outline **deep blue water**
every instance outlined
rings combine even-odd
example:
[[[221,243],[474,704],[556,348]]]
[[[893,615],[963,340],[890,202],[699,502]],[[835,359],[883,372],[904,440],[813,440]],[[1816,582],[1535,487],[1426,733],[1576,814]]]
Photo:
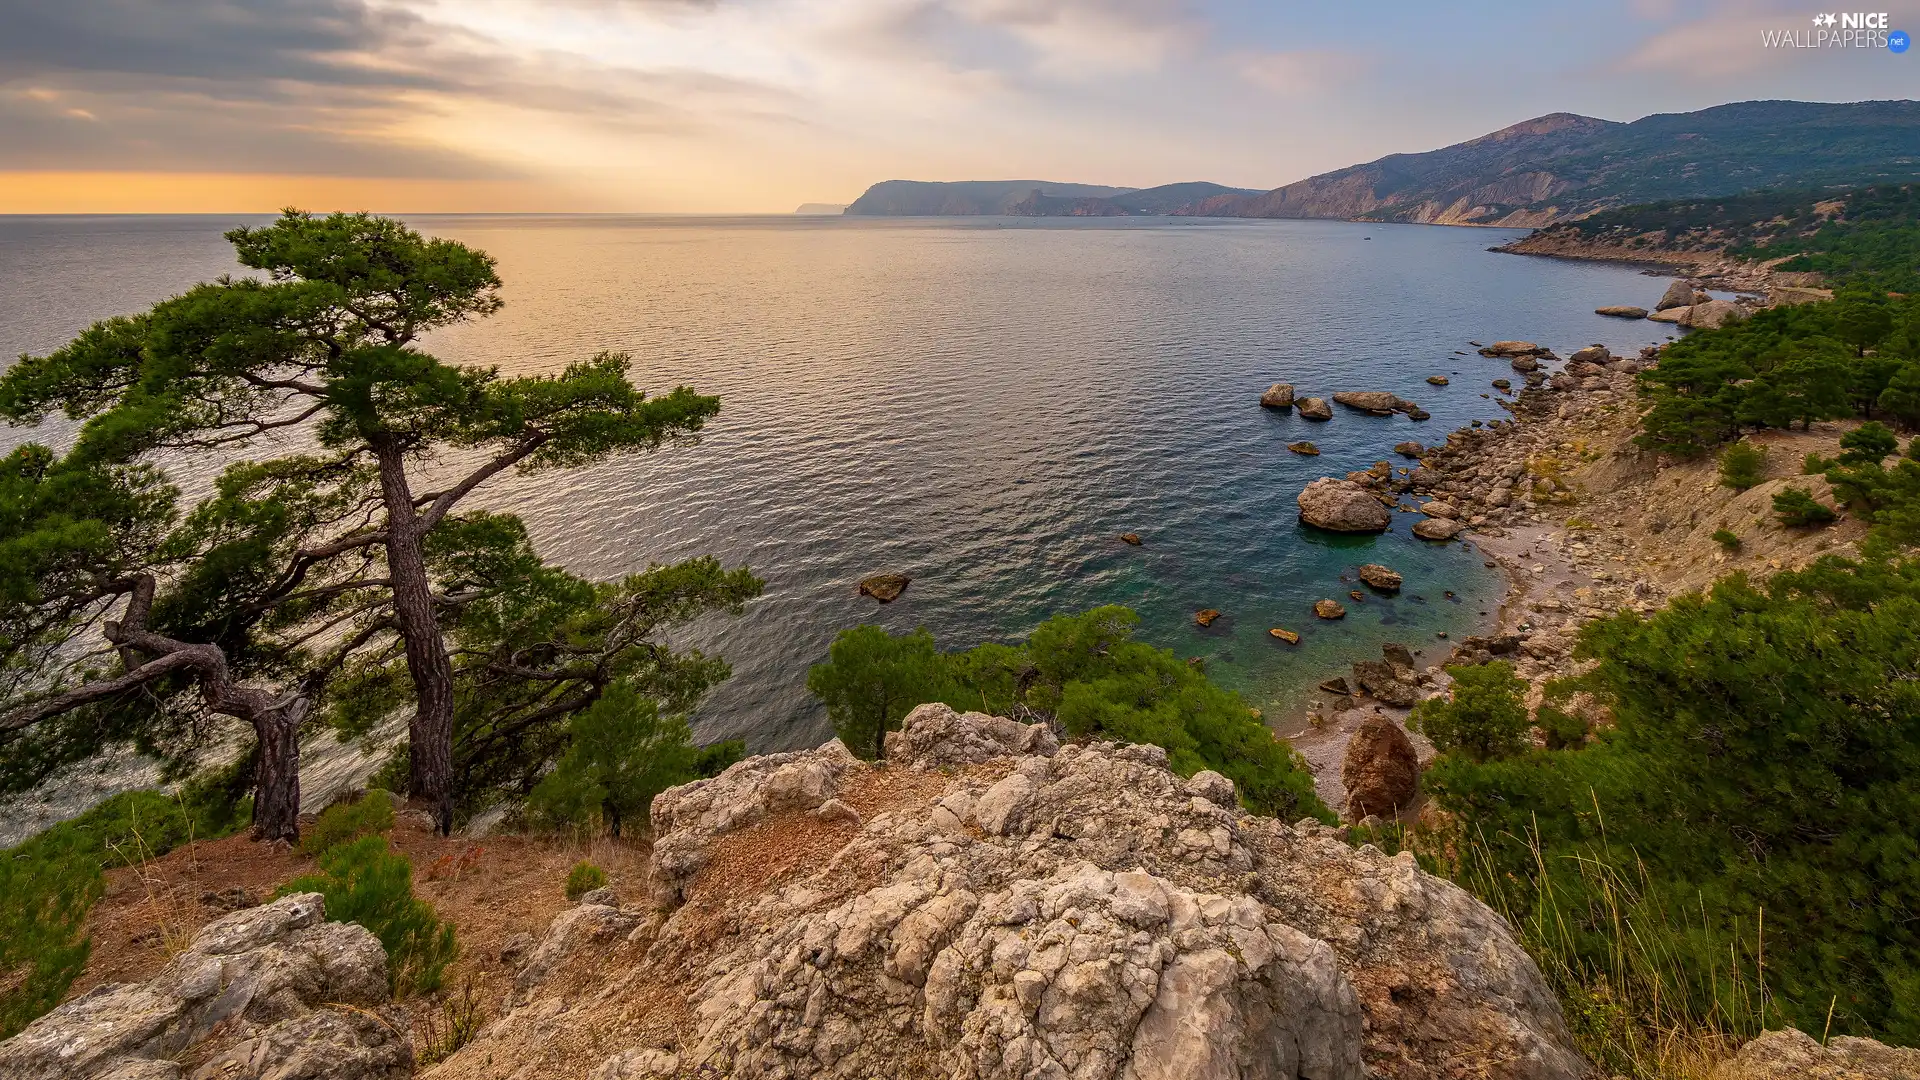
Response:
[[[447,358],[540,372],[609,348],[631,352],[645,386],[688,384],[723,397],[723,412],[699,444],[571,473],[505,479],[487,500],[525,515],[543,552],[581,573],[603,577],[706,552],[754,567],[768,587],[744,616],[695,626],[675,640],[727,656],[736,674],[702,709],[702,737],[745,736],[757,751],[815,744],[830,730],[802,683],[837,631],[864,621],[931,629],[945,648],[1019,636],[1050,615],[1116,602],[1139,610],[1144,638],[1193,657],[1274,717],[1296,710],[1315,681],[1393,639],[1416,647],[1471,630],[1500,587],[1472,550],[1415,541],[1405,514],[1384,537],[1338,538],[1299,526],[1293,496],[1311,479],[1367,466],[1404,438],[1433,442],[1470,420],[1504,415],[1484,394],[1508,366],[1472,354],[1469,340],[1528,338],[1562,351],[1598,341],[1623,351],[1665,337],[1665,327],[1593,316],[1603,303],[1649,303],[1665,284],[1624,268],[1496,255],[1484,249],[1518,234],[1502,230],[1299,221],[505,217],[420,217],[416,227],[481,247],[499,257],[507,308],[491,320],[445,332],[429,344]],[[240,218],[0,218],[0,354],[47,350],[96,317],[130,310],[235,267],[218,233]],[[1433,420],[1375,419],[1341,409],[1324,425],[1258,408],[1258,393],[1277,380],[1308,394],[1384,388],[1421,403]],[[1351,603],[1344,622],[1315,621],[1311,601],[1353,589],[1340,576],[1368,560],[1394,566],[1408,579],[1402,598]],[[905,597],[884,608],[854,593],[859,577],[886,569],[914,577]],[[1274,625],[1307,635],[1297,648],[1269,637]],[[1296,457],[1284,445],[1311,438],[1323,456]],[[1210,630],[1192,622],[1202,607],[1226,613]]]

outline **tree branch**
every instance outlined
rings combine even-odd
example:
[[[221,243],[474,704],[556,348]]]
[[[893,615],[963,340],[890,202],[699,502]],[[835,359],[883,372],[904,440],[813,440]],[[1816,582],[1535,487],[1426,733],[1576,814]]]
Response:
[[[549,433],[537,430],[512,448],[490,460],[451,488],[437,495],[421,517],[421,527],[423,531],[432,529],[458,501],[482,483],[528,457],[551,437]]]

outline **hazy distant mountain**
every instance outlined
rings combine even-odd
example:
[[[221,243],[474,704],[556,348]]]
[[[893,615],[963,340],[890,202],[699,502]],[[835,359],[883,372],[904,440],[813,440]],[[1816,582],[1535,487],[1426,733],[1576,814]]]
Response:
[[[942,182],[889,180],[875,184],[845,210],[848,215],[905,216],[943,216],[1004,215],[1013,213],[1014,206],[1038,193],[1044,197],[1066,199],[1101,198],[1129,193],[1135,189],[1083,184],[1025,180]]]
[[[797,215],[820,216],[835,216],[843,214],[847,208],[847,204],[818,203],[810,202],[801,204],[793,213]]]
[[[1424,153],[1393,155],[1250,196],[1219,195],[1177,211],[1196,215],[1283,218],[1329,218],[1460,224],[1535,226],[1624,205],[1680,198],[1707,197],[1765,188],[1855,187],[1873,182],[1920,180],[1920,102],[1906,100],[1840,104],[1764,101],[1729,104],[1692,113],[1653,115],[1628,124],[1556,112],[1466,142]]]

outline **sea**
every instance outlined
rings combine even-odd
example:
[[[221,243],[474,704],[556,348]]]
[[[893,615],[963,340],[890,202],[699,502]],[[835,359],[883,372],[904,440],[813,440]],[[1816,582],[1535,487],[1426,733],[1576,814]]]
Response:
[[[1494,610],[1504,585],[1470,544],[1418,541],[1405,512],[1383,536],[1339,536],[1301,525],[1294,497],[1310,480],[1391,461],[1400,441],[1441,442],[1455,427],[1504,417],[1491,380],[1514,376],[1505,361],[1479,357],[1472,343],[1519,337],[1567,352],[1597,342],[1626,353],[1668,337],[1669,327],[1594,315],[1602,304],[1651,304],[1666,284],[1630,268],[1490,253],[1519,230],[1364,223],[1146,218],[1089,219],[574,216],[406,216],[412,227],[486,250],[498,259],[505,304],[499,315],[435,333],[424,346],[445,359],[518,373],[550,372],[608,349],[632,354],[636,382],[652,391],[687,385],[723,400],[700,440],[568,471],[501,478],[477,504],[522,515],[545,558],[597,579],[708,553],[764,577],[766,593],[738,616],[714,616],[672,631],[669,643],[725,657],[734,674],[701,705],[694,728],[701,741],[742,738],[755,753],[818,745],[832,728],[804,681],[840,630],[870,622],[901,632],[925,626],[946,650],[1020,638],[1051,616],[1119,603],[1139,613],[1138,637],[1192,659],[1283,728],[1303,714],[1318,682],[1395,641],[1425,652],[1430,664]],[[95,319],[131,311],[238,268],[220,234],[247,216],[0,217],[0,357],[52,350]],[[1278,381],[1304,395],[1382,389],[1417,402],[1432,419],[1378,418],[1341,408],[1324,424],[1258,406],[1261,391]],[[1358,564],[1385,563],[1406,578],[1398,598],[1348,599]],[[911,577],[906,593],[886,606],[857,593],[861,578],[884,571]],[[207,461],[164,461],[190,491],[205,487]],[[55,424],[43,431],[0,431],[0,444],[64,437]],[[1323,597],[1347,603],[1344,620],[1316,620],[1310,606]],[[1294,440],[1314,441],[1319,457],[1288,452]],[[1299,632],[1298,646],[1271,636],[1274,627]]]

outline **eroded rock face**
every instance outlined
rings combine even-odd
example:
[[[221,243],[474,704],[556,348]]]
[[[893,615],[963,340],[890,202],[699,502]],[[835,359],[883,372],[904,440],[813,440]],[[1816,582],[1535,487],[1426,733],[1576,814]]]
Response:
[[[412,1073],[413,1053],[404,1017],[381,1015],[389,997],[386,956],[377,938],[358,924],[325,923],[322,896],[307,892],[228,915],[204,927],[187,950],[146,983],[103,985],[55,1009],[0,1046],[0,1075],[13,1080],[93,1080],[174,1077],[213,1080],[351,1080],[406,1077]],[[175,1060],[217,1037],[229,1045],[188,1073]]]
[[[1920,1049],[1890,1047],[1874,1040],[1842,1036],[1830,1038],[1825,1046],[1796,1028],[1767,1032],[1744,1045],[1733,1059],[1720,1063],[1712,1072],[1712,1080],[1913,1080],[1920,1075]]]
[[[1332,531],[1353,532],[1378,532],[1386,530],[1391,525],[1391,513],[1370,491],[1355,481],[1323,477],[1308,484],[1297,497],[1301,518],[1309,524]]]
[[[1159,748],[1098,743],[1058,747],[1045,729],[929,704],[910,713],[879,764],[850,762],[837,744],[762,765],[749,758],[718,778],[662,794],[654,812],[660,843],[684,864],[742,867],[743,851],[767,860],[819,834],[811,810],[769,810],[765,786],[812,766],[866,816],[769,883],[744,886],[740,874],[686,877],[615,959],[583,945],[582,963],[610,981],[602,990],[566,982],[524,1004],[439,1068],[447,1076],[585,1075],[605,1080],[662,1080],[673,1077],[1091,1080],[1568,1078],[1585,1076],[1543,980],[1498,916],[1453,886],[1371,848],[1355,849],[1312,822],[1296,827],[1241,812],[1232,782],[1210,771],[1181,779]],[[554,1034],[604,1015],[638,1018],[636,1027],[598,1025],[591,1040]],[[554,1045],[595,1047],[596,1058],[538,1057]],[[646,1031],[622,1047],[607,1031]]]

